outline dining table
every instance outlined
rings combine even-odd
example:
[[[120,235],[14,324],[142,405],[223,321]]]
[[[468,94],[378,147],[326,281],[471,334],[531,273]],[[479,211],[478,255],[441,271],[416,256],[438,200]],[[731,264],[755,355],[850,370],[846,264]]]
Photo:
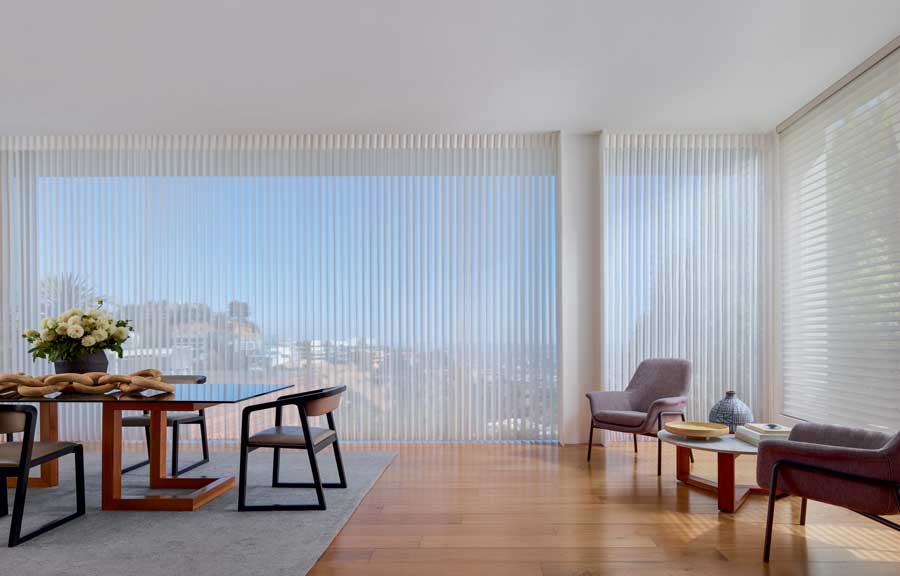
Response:
[[[291,385],[206,383],[202,384],[174,384],[174,392],[147,390],[130,394],[114,391],[104,394],[89,394],[74,392],[60,392],[37,397],[20,395],[15,389],[0,394],[0,403],[36,403],[39,407],[39,441],[58,441],[58,405],[65,403],[102,403],[101,466],[101,509],[106,510],[137,510],[192,511],[234,488],[235,480],[234,476],[216,477],[173,477],[167,475],[166,458],[167,411],[195,411],[222,404],[234,404],[291,388]],[[150,459],[148,484],[150,489],[179,490],[176,495],[122,495],[122,411],[146,411],[150,418],[149,447]],[[41,465],[40,476],[29,478],[29,487],[53,487],[59,484],[58,461],[54,461]]]

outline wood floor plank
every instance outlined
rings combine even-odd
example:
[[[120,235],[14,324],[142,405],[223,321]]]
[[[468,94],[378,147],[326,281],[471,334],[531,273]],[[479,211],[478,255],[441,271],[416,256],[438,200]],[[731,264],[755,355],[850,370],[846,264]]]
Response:
[[[715,495],[676,483],[674,450],[663,450],[663,476],[657,477],[655,444],[641,443],[636,457],[629,444],[595,448],[592,463],[586,462],[584,446],[470,445],[391,445],[399,454],[312,571],[314,575],[362,574],[403,576],[407,574],[564,576],[597,574],[633,576],[668,575],[716,576],[825,574],[879,575],[900,573],[900,535],[848,511],[810,501],[807,527],[798,526],[799,498],[786,498],[777,503],[771,565],[761,563],[766,507],[766,497],[753,496],[737,514],[719,513]],[[693,473],[715,480],[715,455],[697,453]],[[755,458],[745,457],[737,460],[735,474],[738,482],[751,483],[755,477]],[[349,445],[348,450],[387,448],[383,445]]]

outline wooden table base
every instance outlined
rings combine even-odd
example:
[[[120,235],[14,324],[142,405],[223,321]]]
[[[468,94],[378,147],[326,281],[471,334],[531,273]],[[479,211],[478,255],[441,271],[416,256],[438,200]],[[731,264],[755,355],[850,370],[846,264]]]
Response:
[[[58,405],[54,403],[39,403],[39,440],[49,442],[58,441]],[[28,486],[32,488],[45,488],[59,486],[59,461],[55,459],[40,466],[40,477],[29,477]],[[7,478],[7,488],[14,488],[16,484],[16,478]]]
[[[749,496],[753,494],[768,494],[767,490],[754,485],[736,485],[735,480],[735,461],[739,455],[728,453],[718,453],[718,482],[712,481],[690,474],[690,449],[676,445],[676,476],[678,480],[687,485],[714,492],[718,494],[718,507],[721,512],[734,513],[741,507]]]
[[[102,443],[102,491],[101,506],[103,510],[137,510],[192,511],[231,489],[235,482],[234,477],[212,478],[190,478],[170,477],[166,475],[166,410],[195,410],[193,406],[182,404],[170,406],[163,402],[130,402],[116,403],[108,402],[103,404]],[[150,415],[150,466],[149,487],[156,489],[196,489],[189,494],[177,496],[122,496],[122,439],[121,410],[148,410]]]

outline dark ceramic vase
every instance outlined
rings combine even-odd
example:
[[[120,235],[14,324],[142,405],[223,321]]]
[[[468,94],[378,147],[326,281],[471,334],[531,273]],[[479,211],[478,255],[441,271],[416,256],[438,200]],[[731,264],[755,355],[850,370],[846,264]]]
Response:
[[[77,359],[65,361],[58,361],[54,362],[55,369],[57,374],[64,373],[75,373],[82,374],[92,372],[107,372],[109,361],[104,351],[97,351],[87,356]]]

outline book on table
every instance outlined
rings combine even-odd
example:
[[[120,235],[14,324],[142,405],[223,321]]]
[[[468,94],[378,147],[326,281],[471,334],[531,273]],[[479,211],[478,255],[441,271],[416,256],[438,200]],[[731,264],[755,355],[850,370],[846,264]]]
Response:
[[[767,425],[765,424],[758,424],[752,427],[749,423],[748,425],[740,426],[736,429],[735,436],[738,439],[753,445],[757,446],[762,440],[770,438],[788,438],[791,429],[780,425],[774,425],[778,428],[767,428],[762,432],[758,431],[758,427]]]

